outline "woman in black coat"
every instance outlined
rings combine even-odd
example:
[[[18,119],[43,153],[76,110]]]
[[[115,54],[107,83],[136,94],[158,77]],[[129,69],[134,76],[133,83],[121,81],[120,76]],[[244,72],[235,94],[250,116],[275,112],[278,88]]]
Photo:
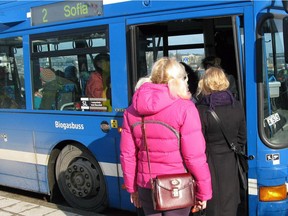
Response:
[[[233,97],[232,93],[228,90],[229,82],[225,74],[221,68],[211,67],[205,73],[199,82],[197,95],[201,94],[202,98],[200,102],[197,105],[202,123],[202,128],[206,141],[206,147],[207,157],[212,179],[212,185],[213,195],[212,199],[207,202],[207,207],[206,212],[207,216],[237,216],[237,209],[240,202],[240,188],[237,164],[235,154],[230,148],[224,137],[218,124],[209,111],[212,109],[217,113],[225,129],[226,133],[232,141],[242,147],[246,144],[246,126],[244,110],[241,104]]]

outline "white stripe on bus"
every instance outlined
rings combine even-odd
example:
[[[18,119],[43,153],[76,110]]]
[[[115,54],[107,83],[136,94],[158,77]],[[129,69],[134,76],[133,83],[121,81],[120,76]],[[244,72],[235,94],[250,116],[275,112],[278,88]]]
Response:
[[[49,155],[43,154],[36,154],[28,152],[18,151],[13,150],[1,149],[0,152],[0,159],[18,162],[35,164],[47,166],[49,158]],[[99,162],[102,171],[105,176],[119,177],[123,177],[123,173],[121,168],[121,164],[110,163],[106,162]],[[258,195],[257,183],[257,179],[250,179],[249,177],[248,182],[248,194],[251,195]],[[286,183],[287,189],[288,191],[288,183]]]
[[[123,177],[123,173],[121,167],[121,165],[119,164],[103,162],[99,162],[99,164],[104,175],[106,176],[119,177],[117,176],[122,177]],[[118,176],[117,174],[118,172]]]
[[[258,195],[257,183],[257,179],[250,179],[249,177],[248,182],[248,194],[251,195]]]
[[[258,195],[258,192],[257,179],[248,179],[248,194],[251,195]],[[286,181],[285,185],[286,183],[287,192],[288,190],[288,184]]]
[[[46,166],[48,165],[49,155],[45,154],[36,154],[29,152],[17,151],[13,150],[1,149],[0,152],[0,159],[3,160],[25,163],[42,165]],[[117,176],[123,177],[122,169],[120,164],[111,163],[105,162],[99,162],[101,168],[104,175],[106,176],[119,177]],[[119,175],[116,174],[118,173]]]
[[[49,155],[43,154],[37,154],[29,152],[17,151],[13,150],[1,149],[0,152],[0,159],[5,160],[20,162],[27,163],[43,165],[47,166],[49,158]]]
[[[125,2],[130,1],[132,0],[103,0],[103,5],[111,4]]]

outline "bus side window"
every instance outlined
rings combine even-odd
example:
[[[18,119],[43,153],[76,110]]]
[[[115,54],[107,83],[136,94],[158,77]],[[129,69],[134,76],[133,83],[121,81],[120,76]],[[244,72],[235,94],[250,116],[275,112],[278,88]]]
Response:
[[[112,109],[111,104],[111,90],[110,69],[110,55],[106,53],[100,53],[95,56],[94,61],[95,71],[91,73],[89,78],[87,81],[85,89],[85,95],[90,98],[91,98],[100,105],[101,102],[100,110],[111,112]],[[97,106],[95,106],[95,110],[97,110]]]
[[[15,101],[15,92],[13,83],[9,79],[7,70],[5,66],[0,66],[0,108],[17,108],[19,107],[17,103]]]
[[[52,110],[63,110],[78,111],[82,110],[89,111],[91,110],[100,112],[105,111],[111,111],[110,82],[110,59],[108,41],[107,26],[100,26],[86,33],[80,32],[71,34],[71,31],[65,31],[57,32],[45,35],[32,35],[31,42],[33,47],[31,55],[32,61],[32,76],[33,82],[34,104],[33,108],[38,110],[38,105],[41,100],[39,109]],[[108,62],[101,61],[98,66],[102,68],[100,82],[102,86],[98,86],[94,82],[90,82],[94,92],[94,87],[96,86],[97,95],[93,94],[89,95],[87,89],[91,77],[94,72],[98,71],[93,59],[98,56],[107,56]],[[49,68],[54,71],[56,76],[55,86],[49,83],[50,88],[42,86],[39,77],[40,71],[44,68]],[[87,107],[82,108],[81,102],[89,96],[89,103],[86,103]],[[52,97],[48,102],[45,98],[49,91]],[[34,97],[39,93],[43,95],[42,99]],[[57,37],[57,46],[54,46],[53,41]],[[46,105],[44,107],[44,101]]]

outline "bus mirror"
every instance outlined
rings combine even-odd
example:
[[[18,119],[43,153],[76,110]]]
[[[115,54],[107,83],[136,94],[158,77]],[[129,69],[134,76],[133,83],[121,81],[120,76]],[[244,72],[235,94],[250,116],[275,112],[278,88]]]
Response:
[[[263,48],[264,32],[269,32],[273,31],[271,29],[267,29],[266,25],[267,20],[275,18],[274,17],[274,15],[270,13],[266,13],[266,14],[259,13],[258,18],[257,26],[257,30],[256,51],[256,57],[257,55],[256,62],[256,66],[258,73],[256,73],[257,83],[262,83],[263,81],[263,77],[262,73],[263,69],[263,62],[262,64],[263,58],[262,60],[263,52]]]
[[[286,0],[282,0],[282,2],[285,12],[288,13],[288,1]]]
[[[283,20],[283,35],[284,45],[284,49],[285,63],[288,64],[288,17],[284,17]]]

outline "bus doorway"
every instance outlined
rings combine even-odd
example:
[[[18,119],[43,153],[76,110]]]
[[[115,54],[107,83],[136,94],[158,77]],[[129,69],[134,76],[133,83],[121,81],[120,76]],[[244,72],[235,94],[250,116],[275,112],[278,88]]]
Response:
[[[130,80],[132,81],[131,86],[131,93],[138,79],[150,73],[153,63],[158,59],[164,56],[174,57],[179,61],[183,62],[190,66],[199,79],[204,71],[201,63],[204,58],[210,56],[218,57],[221,61],[221,66],[224,70],[226,74],[234,77],[236,86],[235,93],[236,97],[243,103],[244,99],[243,93],[243,70],[241,41],[243,38],[241,34],[243,26],[241,17],[235,16],[205,19],[194,19],[176,20],[158,23],[153,23],[142,25],[136,25],[130,26],[131,48],[131,56],[133,60],[130,68],[133,73],[128,73],[131,75]]]
[[[130,26],[131,52],[131,56],[132,62],[130,66],[131,71],[130,76],[131,84],[130,82],[131,97],[133,94],[135,85],[140,77],[149,75],[153,64],[156,60],[164,56],[173,57],[191,67],[199,80],[205,71],[202,64],[203,59],[207,57],[218,57],[221,61],[221,65],[228,77],[233,76],[235,83],[234,95],[245,107],[244,88],[243,51],[242,49],[244,36],[243,35],[243,17],[239,16],[228,16],[226,17],[217,17],[202,19],[194,19],[174,20],[165,22],[134,25]],[[238,215],[247,215],[247,191],[241,189],[241,203],[239,207]],[[196,86],[198,84],[193,82]]]

